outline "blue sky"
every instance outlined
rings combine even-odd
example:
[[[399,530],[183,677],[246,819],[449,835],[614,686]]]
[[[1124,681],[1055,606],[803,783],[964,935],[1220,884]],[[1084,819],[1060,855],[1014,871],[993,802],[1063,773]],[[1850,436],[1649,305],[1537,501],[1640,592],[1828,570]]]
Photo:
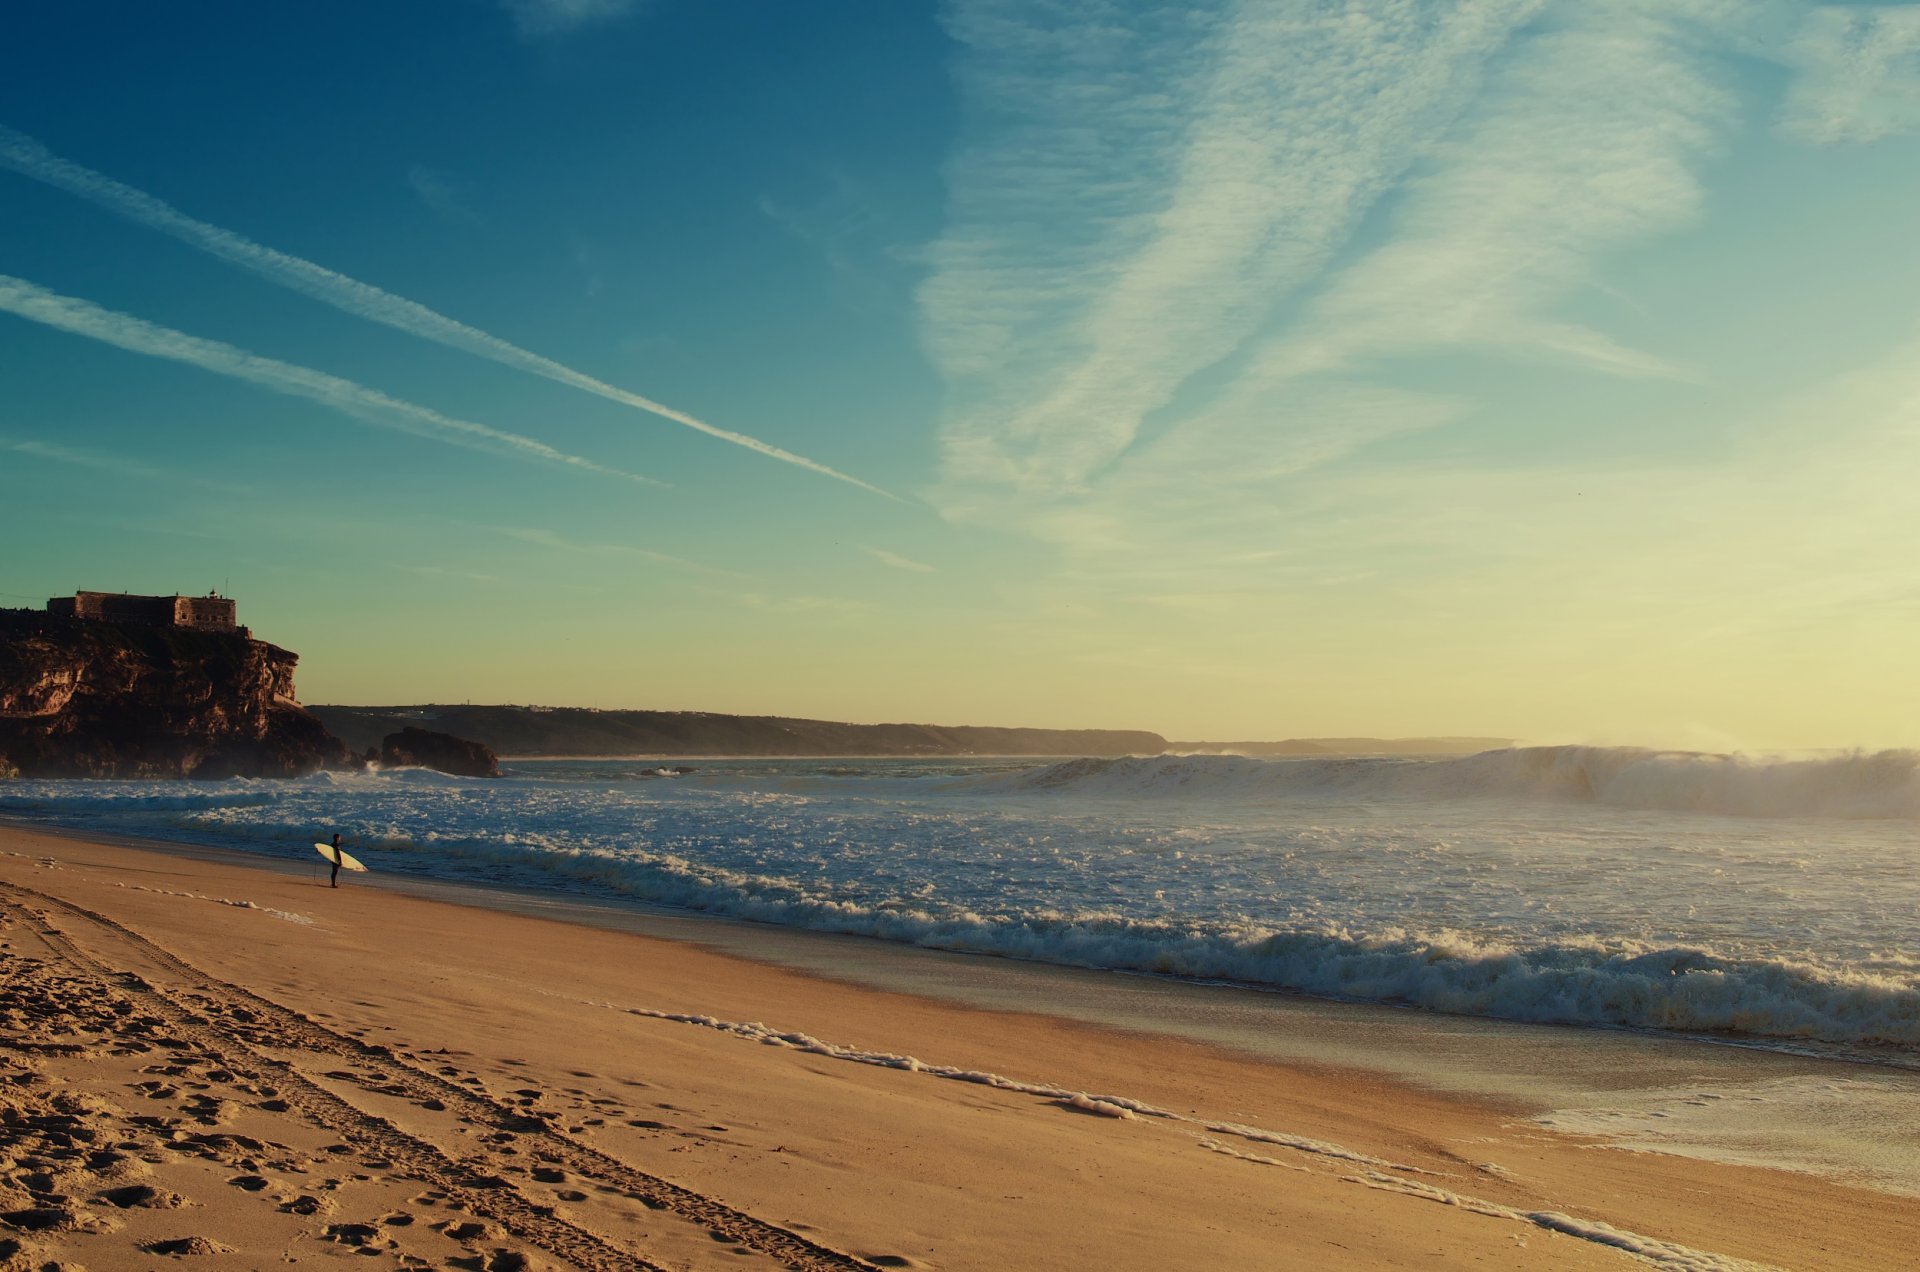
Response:
[[[0,12],[0,588],[12,605],[77,587],[233,592],[259,635],[299,650],[308,701],[506,700],[963,722],[1152,727],[1177,738],[1457,732],[1720,747],[1914,744],[1920,596],[1920,8],[1750,0],[1127,4],[1113,0],[716,6],[674,0],[166,6],[79,1]]]

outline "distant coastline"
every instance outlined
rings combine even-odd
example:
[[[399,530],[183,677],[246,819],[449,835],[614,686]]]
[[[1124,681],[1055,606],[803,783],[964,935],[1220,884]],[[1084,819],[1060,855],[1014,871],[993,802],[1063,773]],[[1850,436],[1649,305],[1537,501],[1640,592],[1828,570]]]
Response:
[[[416,704],[388,706],[319,705],[308,708],[337,736],[359,750],[406,726],[427,727],[482,742],[507,759],[796,759],[997,756],[1042,758],[1187,752],[1262,755],[1458,755],[1509,746],[1513,739],[1488,737],[1362,738],[1316,738],[1229,742],[1173,741],[1147,730],[1055,729],[891,723],[868,724],[771,716],[493,704]]]

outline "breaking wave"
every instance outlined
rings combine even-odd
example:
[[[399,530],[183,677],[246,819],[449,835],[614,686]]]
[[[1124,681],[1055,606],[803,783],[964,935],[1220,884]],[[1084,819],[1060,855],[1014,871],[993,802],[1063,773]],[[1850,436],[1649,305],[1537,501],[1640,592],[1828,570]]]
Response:
[[[1221,981],[1520,1021],[1736,1034],[1752,1038],[1909,1047],[1920,1045],[1920,984],[1909,976],[1845,969],[1790,958],[1731,955],[1703,947],[1584,937],[1522,942],[1452,931],[1426,932],[1394,926],[1370,930],[1326,921],[1287,928],[1213,920],[1141,919],[1103,911],[1027,910],[990,914],[899,898],[875,902],[838,896],[800,880],[718,868],[673,854],[565,845],[442,840],[389,846],[496,866],[510,865],[631,899],[736,918],[1066,965]]]
[[[1908,751],[1783,760],[1572,746],[1495,751],[1458,759],[1260,759],[1219,755],[1082,760],[993,771],[881,764],[828,776],[818,766],[710,765],[683,781],[632,781],[629,764],[533,767],[493,782],[409,770],[260,782],[9,782],[0,787],[0,815],[228,847],[316,867],[310,844],[337,830],[374,871],[563,891],[937,948],[1077,966],[1220,981],[1513,1020],[1727,1034],[1770,1045],[1831,1044],[1920,1064],[1920,957],[1911,940],[1920,891],[1912,841],[1920,758]]]
[[[1379,758],[1274,759],[1227,755],[1172,755],[1067,760],[1005,781],[1007,789],[1109,796],[1188,796],[1233,801],[1321,796],[1357,798],[1455,798],[1494,797],[1572,801],[1639,809],[1765,818],[1920,819],[1920,750],[1890,750],[1804,758],[1780,758],[1612,747],[1560,746],[1502,749],[1451,760]]]

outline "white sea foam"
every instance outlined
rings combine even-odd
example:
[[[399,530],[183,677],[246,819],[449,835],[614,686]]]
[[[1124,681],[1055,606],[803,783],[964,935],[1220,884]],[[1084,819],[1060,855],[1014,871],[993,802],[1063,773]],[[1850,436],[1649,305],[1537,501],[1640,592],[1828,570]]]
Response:
[[[1458,1207],[1480,1215],[1520,1222],[1619,1250],[1656,1266],[1682,1272],[1762,1272],[1760,1265],[1633,1233],[1598,1220],[1584,1219],[1553,1211],[1526,1211],[1478,1199],[1405,1176],[1434,1174],[1420,1168],[1399,1164],[1315,1138],[1178,1113],[1126,1096],[1092,1095],[1052,1083],[1017,1080],[992,1072],[922,1062],[914,1057],[836,1045],[800,1032],[774,1029],[758,1022],[730,1021],[703,1014],[676,1013],[644,1008],[624,1008],[631,1015],[703,1027],[762,1044],[791,1048],[833,1059],[989,1086],[1000,1090],[1038,1096],[1075,1109],[1121,1119],[1148,1118],[1182,1125],[1368,1168],[1355,1179],[1371,1187]],[[1204,1136],[1196,1141],[1202,1149],[1262,1165],[1301,1169],[1273,1157],[1241,1151]]]
[[[1487,1216],[1520,1222],[1620,1250],[1656,1266],[1683,1272],[1765,1272],[1767,1266],[1633,1233],[1597,1220],[1582,1219],[1554,1211],[1527,1211],[1467,1196],[1422,1182],[1371,1172],[1360,1178],[1370,1187],[1428,1200]]]
[[[1304,1172],[1307,1168],[1264,1155],[1244,1152],[1210,1139],[1203,1138],[1197,1141],[1199,1146],[1208,1151],[1257,1164]]]
[[[309,916],[264,905],[250,900],[208,896],[196,893],[121,882],[116,885],[127,890],[208,902],[213,904],[259,912],[278,919],[300,925],[312,925],[313,919]]]
[[[1916,1092],[1909,1075],[1862,1070],[1841,1078],[1830,1073],[1761,1078],[1747,1082],[1632,1091],[1610,1091],[1597,1104],[1555,1110],[1532,1120],[1555,1130],[1603,1139],[1615,1149],[1662,1153],[1744,1165],[1797,1170],[1910,1197],[1920,1196],[1920,1126],[1914,1119]]]
[[[930,1076],[1047,1098],[1067,1106],[1116,1118],[1148,1117],[1177,1121],[1189,1120],[1177,1114],[1128,1097],[1113,1095],[1096,1095],[1052,1084],[1021,1081],[988,1071],[924,1063],[911,1056],[854,1048],[826,1042],[801,1032],[777,1030],[760,1023],[729,1021],[707,1015],[669,1012],[642,1008],[627,1008],[628,1014],[671,1022],[696,1025],[767,1045],[790,1048],[847,1062],[924,1074]]]
[[[645,901],[743,918],[959,950],[1081,966],[1250,983],[1338,997],[1405,1003],[1451,1012],[1548,1023],[1599,1024],[1849,1043],[1920,1045],[1920,986],[1910,977],[1879,975],[1790,959],[1730,957],[1705,948],[1576,937],[1554,942],[1517,943],[1451,931],[1429,933],[1393,927],[1370,931],[1336,923],[1277,930],[1257,925],[1132,919],[1109,912],[1044,908],[1011,915],[924,909],[897,897],[873,905],[831,896],[794,879],[723,870],[674,855],[561,847],[384,840],[382,845],[522,865]]]
[[[1914,778],[1909,753],[1768,762],[1635,751],[1564,749],[1493,752],[1465,759],[1277,760],[1214,756],[1075,761],[1037,767],[1016,762],[708,762],[678,781],[651,780],[651,762],[524,764],[498,782],[403,770],[278,782],[166,783],[8,782],[0,785],[0,814],[209,843],[307,861],[315,838],[340,832],[373,869],[544,888],[982,954],[1216,980],[1519,1020],[1737,1034],[1748,1040],[1877,1048],[1871,1055],[1920,1064],[1920,954],[1912,939],[1920,892],[1908,821],[1810,814],[1891,807]],[[1698,816],[1698,807],[1743,808],[1750,816]]]
[[[1241,1124],[1185,1115],[1124,1095],[1093,1094],[1050,1083],[1019,1080],[988,1071],[925,1063],[911,1056],[853,1048],[826,1042],[801,1032],[776,1030],[760,1023],[729,1021],[706,1015],[668,1012],[643,1008],[625,1008],[632,1015],[704,1027],[763,1044],[787,1047],[843,1061],[911,1072],[1049,1099],[1064,1106],[1117,1119],[1145,1118],[1200,1127],[1212,1133],[1229,1135],[1253,1142],[1288,1148],[1301,1153],[1410,1174],[1430,1174],[1419,1168],[1395,1163],[1321,1140]]]

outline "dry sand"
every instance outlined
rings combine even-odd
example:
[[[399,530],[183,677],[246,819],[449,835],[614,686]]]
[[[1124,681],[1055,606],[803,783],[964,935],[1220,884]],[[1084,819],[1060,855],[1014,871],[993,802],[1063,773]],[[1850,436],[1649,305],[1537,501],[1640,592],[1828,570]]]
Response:
[[[1895,1268],[1916,1265],[1920,1203],[1802,1175],[1615,1150],[1528,1124],[1510,1109],[1427,1092],[1372,1073],[1266,1063],[1223,1050],[1026,1014],[981,1011],[807,976],[690,945],[407,896],[355,877],[335,891],[307,876],[0,827],[0,1268],[264,1268],[334,1259],[416,1268],[1090,1268],[1677,1267]]]

